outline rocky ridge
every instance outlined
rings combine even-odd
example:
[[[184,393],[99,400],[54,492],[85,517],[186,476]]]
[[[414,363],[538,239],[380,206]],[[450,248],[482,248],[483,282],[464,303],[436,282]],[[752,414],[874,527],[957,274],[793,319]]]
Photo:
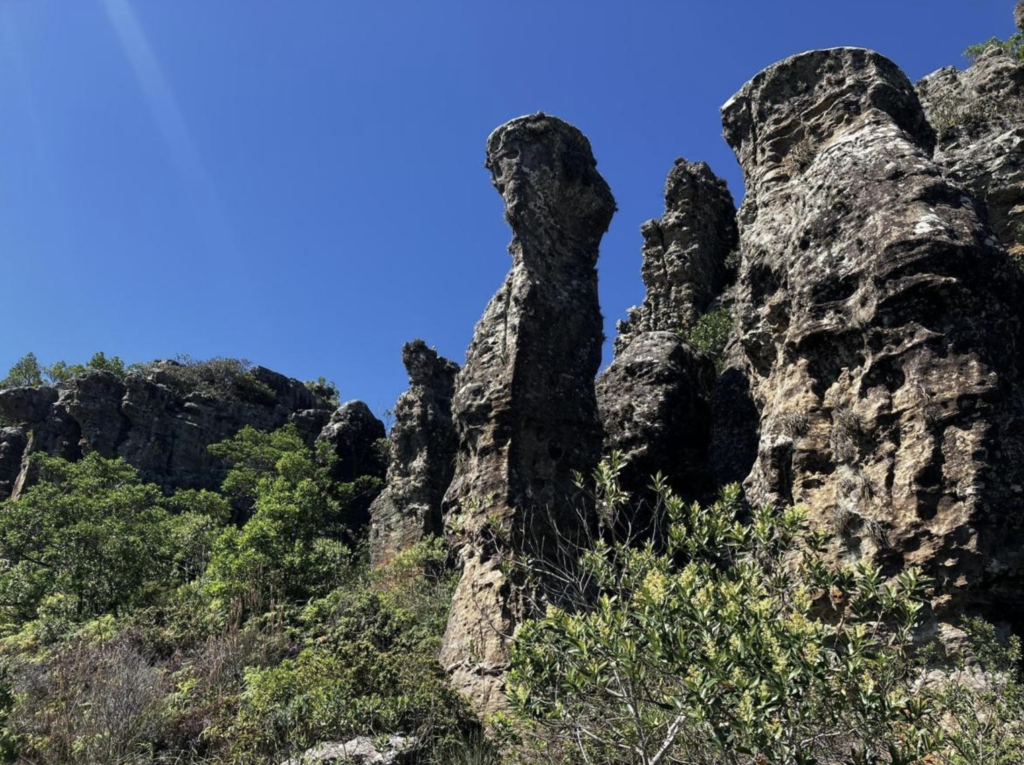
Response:
[[[336,466],[337,480],[351,480],[362,474],[383,475],[383,465],[375,455],[374,440],[384,437],[384,427],[362,402],[350,402],[332,414],[333,407],[299,381],[258,366],[246,372],[241,386],[237,376],[220,390],[183,383],[178,362],[164,361],[130,373],[123,379],[107,371],[90,371],[57,387],[17,388],[0,391],[0,421],[11,424],[0,431],[0,493],[16,498],[36,477],[30,455],[40,452],[74,461],[89,453],[123,458],[138,470],[142,478],[169,492],[180,489],[218,489],[226,470],[222,462],[208,453],[207,446],[231,437],[246,426],[270,431],[292,423],[310,446],[318,439],[328,441],[339,458]]]

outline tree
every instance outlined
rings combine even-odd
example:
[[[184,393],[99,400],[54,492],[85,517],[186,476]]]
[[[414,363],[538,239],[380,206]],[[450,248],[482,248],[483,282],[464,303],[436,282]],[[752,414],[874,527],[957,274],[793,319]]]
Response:
[[[329,454],[316,455],[304,442],[293,424],[272,433],[265,433],[246,427],[231,439],[210,447],[211,453],[224,458],[232,465],[223,483],[224,493],[252,508],[252,515],[242,528],[227,528],[218,540],[208,572],[208,592],[215,597],[237,598],[245,595],[266,604],[271,598],[302,601],[328,590],[337,582],[337,575],[350,553],[345,541],[352,536],[346,523],[353,512],[372,500],[381,487],[379,479],[363,477],[352,483],[338,484],[331,479]]]
[[[35,618],[45,603],[49,609],[58,608],[70,618],[78,621],[109,612],[118,613],[144,600],[150,589],[171,579],[171,556],[167,548],[173,519],[161,505],[162,497],[157,486],[142,483],[132,467],[120,459],[108,460],[92,453],[77,463],[41,455],[34,458],[40,462],[40,482],[29,488],[19,500],[0,503],[0,556],[10,564],[0,575],[0,602],[17,623]]]
[[[0,389],[20,387],[35,387],[43,385],[43,371],[34,352],[29,352],[15,363],[10,369],[6,377],[0,383]]]
[[[910,653],[923,602],[923,577],[912,569],[886,584],[879,570],[867,564],[835,572],[822,561],[823,538],[807,532],[800,509],[757,508],[743,524],[738,486],[728,487],[714,506],[685,505],[660,481],[655,486],[670,523],[665,553],[656,552],[652,545],[600,544],[582,555],[582,581],[598,597],[565,607],[550,607],[545,617],[525,623],[514,642],[508,688],[513,707],[554,739],[575,748],[587,763],[745,763],[807,763],[853,761],[915,762],[930,747],[926,703],[911,692],[914,665]],[[606,496],[616,496],[615,486],[603,488]]]

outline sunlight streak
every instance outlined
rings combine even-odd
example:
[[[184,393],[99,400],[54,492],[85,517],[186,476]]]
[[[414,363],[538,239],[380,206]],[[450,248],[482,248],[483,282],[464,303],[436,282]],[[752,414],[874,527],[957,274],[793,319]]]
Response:
[[[176,166],[184,190],[201,222],[211,254],[221,259],[240,260],[233,236],[226,222],[214,184],[175,98],[140,23],[128,0],[103,0],[108,15],[143,92],[144,96]]]

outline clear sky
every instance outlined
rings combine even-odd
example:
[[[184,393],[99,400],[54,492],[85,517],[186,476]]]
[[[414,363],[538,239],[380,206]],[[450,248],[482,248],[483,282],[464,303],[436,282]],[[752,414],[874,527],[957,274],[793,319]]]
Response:
[[[407,0],[0,0],[0,336],[0,373],[29,349],[43,360],[83,361],[97,349],[133,362],[177,355],[243,357],[301,379],[325,376],[338,382],[343,399],[362,398],[379,413],[407,386],[399,355],[402,343],[418,336],[460,363],[476,322],[510,266],[501,201],[483,167],[485,138],[494,127],[518,115],[542,110],[577,124],[588,136],[620,208],[602,245],[599,269],[606,334],[644,292],[639,276],[642,221],[661,215],[663,181],[676,156],[708,161],[740,199],[743,179],[722,137],[718,109],[748,78],[773,61],[810,48],[849,45],[871,47],[896,60],[914,81],[938,67],[965,64],[960,53],[970,43],[1012,33],[1012,0],[677,0],[673,2],[590,0]]]

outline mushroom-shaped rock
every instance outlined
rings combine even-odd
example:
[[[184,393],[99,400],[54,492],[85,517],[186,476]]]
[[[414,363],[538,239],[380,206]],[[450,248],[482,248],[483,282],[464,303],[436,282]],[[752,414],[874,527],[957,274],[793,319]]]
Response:
[[[502,564],[512,550],[537,557],[552,555],[559,544],[570,544],[582,529],[579,515],[572,506],[575,470],[589,475],[599,461],[601,431],[594,391],[603,337],[596,272],[599,244],[616,208],[610,189],[598,172],[588,139],[576,128],[552,116],[538,114],[517,118],[495,130],[488,139],[486,165],[505,203],[506,218],[512,229],[512,269],[478,324],[457,381],[452,411],[459,443],[454,477],[445,499],[445,515],[464,564],[440,656],[454,683],[481,715],[500,707],[510,638],[535,601],[515,589],[502,572]]]
[[[761,416],[757,457],[745,486],[752,502],[802,503],[816,524],[831,530],[836,558],[873,560],[889,572],[918,564],[939,581],[939,611],[960,608],[1019,610],[1024,604],[1024,556],[1021,404],[1014,332],[1016,276],[968,197],[931,158],[935,139],[911,83],[893,63],[871,50],[843,48],[805,53],[776,64],[753,78],[723,109],[725,132],[743,167],[748,193],[741,210],[741,264],[736,293],[737,334],[735,371],[742,371]]]

